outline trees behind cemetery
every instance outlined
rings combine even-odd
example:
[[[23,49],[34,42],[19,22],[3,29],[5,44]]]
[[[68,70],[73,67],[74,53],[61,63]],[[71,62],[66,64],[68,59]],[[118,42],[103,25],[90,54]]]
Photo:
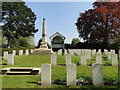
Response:
[[[118,2],[94,2],[93,5],[93,9],[90,9],[84,12],[85,13],[80,13],[80,15],[77,20],[77,23],[76,24],[80,39],[81,38],[83,38],[84,41],[88,43],[93,43],[91,44],[100,43],[98,44],[102,43],[106,45],[108,45],[113,42],[114,39],[119,40],[118,35],[120,35],[120,11],[119,13],[120,7],[120,1]]]
[[[78,38],[73,38],[71,42],[71,45],[74,46],[79,42],[80,42],[80,39]]]
[[[2,10],[2,25],[3,23],[2,28],[3,32],[1,33],[3,33],[3,37],[6,37],[8,43],[6,43],[10,46],[12,46],[13,42],[15,42],[19,40],[20,41],[19,39],[25,38],[30,36],[34,36],[34,34],[39,30],[35,28],[35,24],[36,16],[32,10],[25,5],[25,2],[3,2],[2,7],[3,5]]]

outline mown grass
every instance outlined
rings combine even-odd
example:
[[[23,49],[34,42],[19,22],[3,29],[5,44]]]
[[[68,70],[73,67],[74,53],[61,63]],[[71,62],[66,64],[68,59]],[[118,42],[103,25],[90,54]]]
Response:
[[[91,85],[76,86],[72,87],[64,85],[55,85],[55,84],[51,86],[44,86],[38,85],[38,81],[40,81],[40,75],[24,75],[26,76],[22,75],[21,76],[19,75],[5,75],[7,76],[2,76],[2,87],[5,88],[56,88],[62,90],[60,89],[77,88],[105,88],[105,89],[106,90],[106,88],[116,88],[118,87],[114,85],[106,85],[102,87],[95,87]],[[31,55],[27,56],[23,55],[24,56],[17,56],[16,54],[15,59],[15,65],[11,66],[12,65],[3,65],[2,68],[7,67],[41,67],[41,64],[48,63],[50,63],[50,55]],[[67,80],[66,79],[66,66],[52,65],[52,82],[57,79]],[[116,66],[104,66],[102,67],[103,71],[103,76],[104,82],[108,77],[110,78],[116,80],[114,81],[118,81],[118,67]],[[77,66],[77,79],[80,78],[82,78],[87,77],[92,78],[92,67],[90,66]],[[65,64],[65,56],[59,55],[57,57],[57,64]],[[80,62],[80,56],[72,56],[72,63],[79,62]],[[95,60],[89,60],[87,61],[88,65],[90,63],[95,63]],[[6,60],[2,60],[2,64],[6,64],[7,62]],[[103,63],[108,62],[110,62],[110,60],[103,60]],[[92,59],[96,58],[93,56],[92,56]]]
[[[12,65],[4,65],[7,64],[7,60],[2,60],[2,61],[3,67],[2,65],[3,69],[5,67],[41,67],[41,64],[48,63],[50,63],[50,55],[30,55],[28,56],[24,55],[20,56],[16,55],[15,58],[15,65],[11,66]],[[57,55],[57,64],[65,64],[65,56],[63,55]],[[80,56],[78,55],[75,56],[72,56],[72,63],[76,64],[74,63],[79,62],[80,65]],[[89,60],[88,59],[87,64],[92,64],[96,62],[95,60],[95,56],[92,56],[92,60]],[[103,58],[103,64],[105,64],[107,62],[111,63],[111,61],[109,60],[106,59],[108,58]],[[107,56],[102,56],[105,57]]]

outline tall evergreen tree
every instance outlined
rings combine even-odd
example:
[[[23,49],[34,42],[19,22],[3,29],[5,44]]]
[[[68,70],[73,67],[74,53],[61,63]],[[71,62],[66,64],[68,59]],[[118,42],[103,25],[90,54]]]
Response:
[[[34,36],[34,34],[39,30],[35,28],[35,24],[36,16],[32,10],[25,5],[25,2],[3,2],[2,7],[2,21],[3,25],[2,28],[3,32],[3,36],[7,38],[8,42],[8,45],[10,45],[12,40],[21,38],[23,37]]]

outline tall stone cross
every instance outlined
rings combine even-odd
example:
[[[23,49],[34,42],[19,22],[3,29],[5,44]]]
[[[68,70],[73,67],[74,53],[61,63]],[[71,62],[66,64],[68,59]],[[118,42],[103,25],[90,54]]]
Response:
[[[47,45],[46,34],[46,23],[45,18],[43,18],[43,22],[42,31],[42,42],[39,44],[41,44],[40,47],[42,49],[48,49]]]

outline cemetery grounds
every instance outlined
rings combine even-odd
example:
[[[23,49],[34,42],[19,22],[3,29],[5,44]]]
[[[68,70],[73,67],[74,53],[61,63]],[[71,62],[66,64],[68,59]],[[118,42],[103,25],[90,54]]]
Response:
[[[50,86],[43,86],[39,84],[40,82],[40,75],[1,75],[2,77],[2,88],[56,88],[61,90],[63,87],[63,89],[74,88],[82,88],[80,89],[89,88],[101,88],[106,90],[110,88],[118,89],[117,82],[118,84],[118,66],[111,66],[111,64],[110,60],[107,60],[107,56],[105,55],[102,56],[103,62],[102,61],[103,65],[102,68],[103,72],[103,76],[104,86],[100,87],[94,86],[92,84],[92,64],[95,63],[95,56],[92,56],[92,60],[87,60],[87,62],[88,66],[80,66],[79,64],[80,60],[80,56],[78,55],[76,55],[72,56],[72,63],[77,65],[77,79],[81,78],[83,79],[83,83],[82,83],[77,86],[67,86],[66,83],[66,66],[64,65],[65,63],[65,55],[57,55],[57,64],[59,65],[52,65],[52,85]],[[15,55],[15,65],[6,65],[7,61],[8,60],[2,60],[2,68],[9,67],[41,67],[41,64],[50,64],[50,55],[27,55],[29,56],[23,55],[21,56]],[[55,52],[56,54],[58,53],[56,52]],[[104,66],[105,65],[107,66]]]

